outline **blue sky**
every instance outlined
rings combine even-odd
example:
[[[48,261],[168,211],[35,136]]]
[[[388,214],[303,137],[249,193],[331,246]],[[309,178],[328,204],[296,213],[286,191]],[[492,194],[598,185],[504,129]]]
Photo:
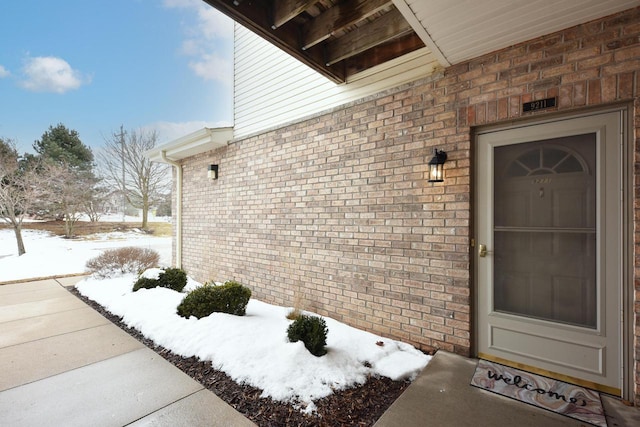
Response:
[[[51,126],[60,123],[79,132],[81,140],[95,151],[123,124],[125,130],[157,129],[160,143],[179,137],[203,127],[227,126],[232,124],[233,43],[233,26],[231,21],[200,0],[21,0],[3,1],[0,7],[0,137],[15,140],[19,152],[32,152],[32,144]]]

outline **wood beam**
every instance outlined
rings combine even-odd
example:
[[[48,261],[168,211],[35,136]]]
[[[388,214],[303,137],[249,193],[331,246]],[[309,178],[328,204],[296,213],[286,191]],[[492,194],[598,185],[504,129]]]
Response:
[[[273,22],[271,28],[276,29],[280,27],[303,12],[307,9],[315,4],[318,0],[273,0]]]
[[[372,22],[357,28],[332,42],[328,42],[327,51],[326,65],[330,66],[342,60],[356,55],[366,50],[382,44],[395,38],[401,37],[414,31],[412,28],[396,8]]]
[[[367,18],[393,3],[391,0],[348,0],[330,8],[305,25],[302,30],[302,49],[305,50],[327,39],[336,32]]]
[[[426,46],[416,33],[411,33],[400,38],[368,50],[364,53],[345,60],[345,65],[346,75],[350,76],[399,57]]]
[[[274,31],[271,27],[271,22],[268,18],[268,10],[259,2],[244,1],[237,6],[234,5],[234,0],[203,0],[207,3],[218,10],[290,55],[314,69],[329,79],[337,83],[345,83],[344,67],[329,67],[325,65],[324,56],[320,45],[303,52],[299,48],[299,34],[296,25],[285,25]]]

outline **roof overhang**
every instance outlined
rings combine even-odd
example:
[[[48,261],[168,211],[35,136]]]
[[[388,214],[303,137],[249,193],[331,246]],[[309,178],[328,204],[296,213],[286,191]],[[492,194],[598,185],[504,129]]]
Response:
[[[226,147],[233,138],[233,127],[224,127],[222,128],[204,128],[174,140],[165,143],[153,148],[145,153],[146,157],[152,161],[168,163],[173,162],[177,162],[186,158],[222,147]]]
[[[430,51],[444,68],[532,39],[620,12],[640,5],[639,0],[487,0],[465,1],[436,0],[202,0],[336,83],[346,83],[352,76],[425,47]]]

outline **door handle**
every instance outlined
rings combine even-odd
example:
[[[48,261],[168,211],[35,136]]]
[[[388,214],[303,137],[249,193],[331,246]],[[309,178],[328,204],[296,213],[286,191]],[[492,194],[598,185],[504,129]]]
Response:
[[[486,257],[486,256],[488,252],[486,246],[487,245],[481,244],[479,246],[478,253],[479,257]]]

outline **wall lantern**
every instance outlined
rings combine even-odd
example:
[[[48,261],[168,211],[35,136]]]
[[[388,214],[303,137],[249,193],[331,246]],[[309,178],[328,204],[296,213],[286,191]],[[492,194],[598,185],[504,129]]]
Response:
[[[435,149],[434,155],[432,159],[428,162],[429,168],[429,177],[428,182],[444,182],[444,170],[443,166],[447,159],[447,155],[446,152]]]
[[[218,165],[214,164],[212,164],[208,166],[208,171],[207,175],[210,180],[214,180],[218,179]]]

